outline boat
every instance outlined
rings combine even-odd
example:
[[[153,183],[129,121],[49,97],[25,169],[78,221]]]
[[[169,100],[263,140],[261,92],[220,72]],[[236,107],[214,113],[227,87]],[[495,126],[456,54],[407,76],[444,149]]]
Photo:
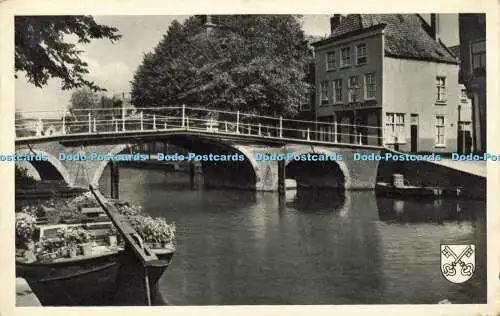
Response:
[[[119,299],[124,270],[131,270],[125,266],[134,264],[134,259],[130,252],[125,250],[123,243],[113,245],[109,243],[107,231],[112,230],[113,223],[109,221],[83,224],[66,224],[44,225],[39,226],[39,239],[54,240],[59,229],[73,227],[84,227],[95,234],[94,244],[87,253],[73,257],[67,257],[57,256],[53,253],[49,253],[43,259],[37,260],[21,258],[16,258],[16,277],[24,278],[28,283],[40,301],[43,306],[89,306],[130,304],[129,298],[125,299]],[[166,265],[161,265],[149,277],[149,287],[156,291],[152,292],[153,300],[157,302],[161,300],[156,290],[156,284],[164,271],[171,261],[176,248],[152,249],[160,261],[164,261]]]
[[[394,198],[426,198],[435,199],[447,197],[458,198],[466,197],[465,193],[461,187],[457,187],[447,188],[435,186],[418,186],[409,184],[401,174],[393,174],[393,183],[381,182],[377,182],[375,189],[378,196],[382,196]]]
[[[92,244],[82,247],[82,255],[76,255],[69,251],[64,252],[60,246],[53,247],[55,251],[35,257],[34,251],[16,251],[16,276],[26,280],[43,306],[102,306],[145,305],[164,305],[157,284],[160,278],[169,265],[175,252],[175,245],[153,249],[143,243],[141,238],[124,217],[122,217],[116,208],[103,197],[97,189],[90,187],[92,192],[107,215],[108,220],[103,222],[103,217],[97,209],[89,210],[85,213],[88,219],[79,223],[37,224],[37,232],[34,237],[35,241],[45,240],[61,242],[58,231],[65,228],[82,228],[92,232],[94,236]],[[110,238],[110,231],[115,231],[117,239]]]

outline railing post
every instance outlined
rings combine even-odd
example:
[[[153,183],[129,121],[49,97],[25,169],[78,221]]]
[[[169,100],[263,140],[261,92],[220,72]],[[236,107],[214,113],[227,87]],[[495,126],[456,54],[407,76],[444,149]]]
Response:
[[[336,144],[337,140],[337,122],[335,118],[334,125],[334,141]]]
[[[261,136],[261,123],[259,123],[258,128],[258,135]]]
[[[143,113],[141,110],[140,115],[140,130],[142,131],[144,129],[143,120]]]
[[[125,117],[126,116],[122,116],[122,131],[125,131],[126,130]]]
[[[88,132],[91,133],[92,131],[92,125],[91,118],[91,114],[89,111],[88,116]]]
[[[63,113],[62,122],[62,133],[63,135],[66,134],[66,127],[65,120],[65,116]]]
[[[279,119],[279,137],[282,138],[283,136],[283,129],[282,116],[280,116]]]
[[[164,129],[167,129],[167,123],[165,120],[164,125]]]
[[[229,122],[225,121],[225,131],[227,134],[228,130],[228,123]]]
[[[183,103],[182,108],[182,127],[185,127],[185,106]]]
[[[157,115],[153,114],[153,130],[156,130],[156,116]]]
[[[113,119],[115,122],[115,131],[118,132],[118,119],[113,118]]]
[[[307,131],[307,139],[309,142],[310,138],[310,128],[308,128]]]
[[[93,121],[93,132],[96,132],[96,119],[94,116]]]
[[[359,136],[359,144],[362,145],[362,134],[360,131]]]
[[[238,109],[237,113],[236,124],[236,133],[239,133],[239,121],[240,113]]]
[[[41,119],[40,118],[37,120],[36,127],[36,136],[42,136],[43,127],[43,123]]]
[[[188,130],[189,128],[189,119],[187,115],[185,118],[185,126]]]
[[[252,134],[251,133],[251,126],[249,123],[248,128],[248,135]]]

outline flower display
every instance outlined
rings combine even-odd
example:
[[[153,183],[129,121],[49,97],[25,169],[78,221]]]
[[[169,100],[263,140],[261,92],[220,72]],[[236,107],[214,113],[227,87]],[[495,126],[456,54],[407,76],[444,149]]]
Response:
[[[16,245],[24,246],[29,242],[33,240],[33,235],[35,231],[36,227],[36,217],[29,213],[21,212],[17,212],[15,219],[15,235]]]
[[[94,197],[91,192],[86,192],[69,201],[69,204],[78,205],[76,206],[83,207],[98,207],[100,206],[96,199]]]
[[[175,245],[175,238],[176,228],[175,223],[169,224],[162,218],[154,218],[150,216],[137,215],[129,218],[131,224],[141,237],[145,243],[153,244],[157,244],[166,245],[164,244]]]
[[[71,245],[75,246],[79,244],[86,243],[90,242],[93,238],[93,234],[89,231],[81,227],[65,227],[58,230],[57,235],[65,241],[65,244],[71,246]]]

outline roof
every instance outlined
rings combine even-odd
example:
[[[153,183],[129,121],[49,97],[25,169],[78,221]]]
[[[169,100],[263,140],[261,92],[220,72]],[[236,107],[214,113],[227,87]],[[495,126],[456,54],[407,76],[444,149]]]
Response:
[[[385,55],[391,57],[425,60],[448,63],[459,64],[456,58],[440,40],[437,41],[431,36],[430,27],[424,19],[418,14],[348,14],[342,21],[333,31],[328,39],[315,43],[317,46],[330,41],[381,27],[384,27],[385,49]]]
[[[460,45],[457,45],[449,47],[448,48],[453,55],[456,56],[459,60],[461,56],[460,53]]]

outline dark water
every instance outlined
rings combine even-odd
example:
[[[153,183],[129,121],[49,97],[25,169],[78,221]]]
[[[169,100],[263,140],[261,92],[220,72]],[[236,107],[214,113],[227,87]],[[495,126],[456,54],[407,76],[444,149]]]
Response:
[[[170,305],[333,304],[431,304],[446,299],[454,303],[484,303],[486,295],[486,243],[485,202],[473,201],[454,201],[418,202],[378,199],[373,192],[349,192],[342,197],[331,192],[301,192],[295,197],[289,196],[286,203],[280,204],[277,193],[259,193],[239,191],[191,191],[185,175],[159,171],[123,168],[120,172],[120,198],[140,202],[149,214],[163,217],[176,223],[178,249],[172,264],[160,282],[161,292]],[[440,275],[440,246],[441,242],[470,243],[476,244],[476,270],[472,279],[462,284],[452,284]],[[107,193],[109,180],[107,171],[101,182],[102,190]]]

